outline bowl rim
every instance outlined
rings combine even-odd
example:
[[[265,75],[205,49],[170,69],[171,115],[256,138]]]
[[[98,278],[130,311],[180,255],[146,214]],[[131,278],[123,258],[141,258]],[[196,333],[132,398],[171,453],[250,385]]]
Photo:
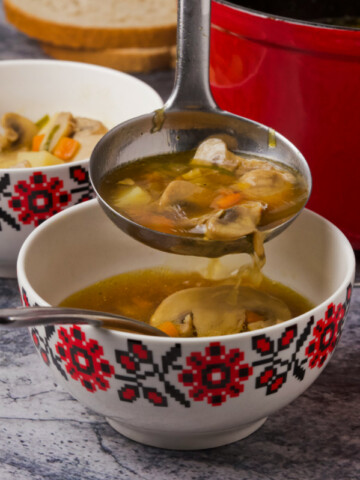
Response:
[[[48,58],[22,58],[18,59],[5,59],[0,61],[0,69],[7,68],[11,66],[46,65],[51,65],[56,67],[54,68],[72,68],[74,67],[83,70],[90,70],[102,72],[106,72],[111,75],[128,79],[133,82],[146,87],[156,93],[157,93],[155,89],[142,80],[128,73],[108,67],[84,62],[65,60],[60,60]]]
[[[87,157],[84,159],[74,161],[70,161],[48,166],[30,167],[26,167],[18,168],[14,167],[8,168],[0,168],[0,174],[3,172],[14,174],[18,173],[19,175],[24,176],[26,172],[29,172],[29,175],[37,172],[46,170],[48,172],[56,171],[60,168],[62,169],[67,167],[69,168],[73,166],[80,166],[88,164],[90,157]]]
[[[159,109],[163,104],[163,100],[156,90],[144,81],[130,74],[108,67],[81,62],[64,60],[48,59],[7,59],[0,62],[0,74],[3,69],[19,67],[18,66],[27,68],[31,67],[51,65],[51,68],[66,69],[71,69],[73,68],[86,71],[95,71],[120,78],[130,82],[152,95],[154,99],[159,101]],[[77,166],[89,163],[90,157],[74,161],[70,161],[55,165],[38,167],[14,168],[0,168],[0,172],[5,171],[12,174],[27,172],[33,173],[33,172],[45,169],[50,172],[58,169],[59,168],[70,166]],[[114,127],[109,127],[109,131]]]
[[[291,326],[314,315],[317,311],[324,310],[341,292],[345,292],[349,284],[353,285],[354,281],[356,264],[355,253],[347,237],[331,222],[322,216],[308,209],[304,209],[300,215],[309,215],[328,225],[341,239],[344,247],[342,253],[343,257],[346,257],[350,267],[346,273],[341,283],[334,292],[323,301],[310,310],[298,316],[279,324],[257,330],[220,336],[192,337],[193,338],[175,337],[158,337],[136,333],[107,330],[108,334],[121,338],[127,338],[145,340],[148,342],[173,342],[184,344],[209,342],[229,340],[229,341],[245,339],[261,333],[267,335],[282,329],[284,325]],[[68,208],[60,212],[47,220],[30,233],[22,245],[17,260],[17,276],[18,282],[23,284],[27,292],[31,291],[36,302],[41,306],[50,306],[50,304],[42,298],[30,284],[25,268],[25,263],[27,252],[31,247],[31,245],[47,226],[56,222],[61,222],[63,217],[76,214],[83,209],[92,209],[97,207],[101,208],[96,198]],[[88,325],[81,325],[86,331],[90,331],[97,327]]]

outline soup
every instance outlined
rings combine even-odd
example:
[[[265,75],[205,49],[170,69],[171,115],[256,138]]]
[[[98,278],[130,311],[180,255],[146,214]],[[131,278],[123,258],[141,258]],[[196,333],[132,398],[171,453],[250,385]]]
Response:
[[[174,337],[199,337],[240,333],[274,325],[312,309],[311,303],[285,286],[264,277],[261,270],[265,262],[262,231],[282,223],[295,214],[304,206],[308,196],[306,181],[297,171],[270,160],[231,152],[221,138],[211,137],[202,142],[196,150],[145,158],[119,167],[104,177],[99,192],[107,203],[133,221],[151,229],[166,233],[226,242],[251,234],[253,244],[252,263],[241,267],[219,280],[210,274],[218,260],[210,260],[207,276],[196,272],[175,272],[164,268],[125,273],[99,283],[73,295],[60,305],[104,310],[147,322]]]
[[[243,268],[233,274],[222,279],[214,279],[211,273],[215,261],[211,261],[209,270],[205,275],[195,271],[189,272],[181,272],[161,267],[124,273],[101,281],[69,296],[61,302],[61,306],[91,309],[113,313],[143,321],[159,328],[171,336],[188,337],[200,337],[214,335],[224,335],[255,330],[276,324],[297,316],[313,308],[312,303],[291,289],[262,275],[258,276],[249,275],[249,268]]]
[[[119,167],[105,176],[100,187],[100,193],[107,203],[122,214],[135,222],[151,229],[170,234],[213,240],[231,241],[282,223],[299,211],[306,203],[308,192],[305,180],[298,172],[268,159],[242,155],[229,151],[223,139],[211,137],[202,142],[196,150],[192,151],[148,157]]]
[[[108,130],[100,121],[84,117],[75,117],[69,112],[59,112],[50,117],[46,114],[36,122],[16,113],[8,112],[2,116],[1,121],[3,133],[0,137],[0,168],[26,168],[43,167],[62,164],[71,161],[84,160],[90,156],[95,145]]]

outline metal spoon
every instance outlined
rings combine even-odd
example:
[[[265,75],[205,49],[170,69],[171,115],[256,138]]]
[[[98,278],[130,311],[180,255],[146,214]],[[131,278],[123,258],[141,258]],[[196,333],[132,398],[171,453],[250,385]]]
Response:
[[[249,153],[270,158],[293,168],[302,174],[307,184],[309,196],[311,189],[311,176],[309,168],[304,158],[297,148],[281,135],[263,125],[223,111],[218,108],[211,94],[209,83],[210,0],[179,0],[178,15],[177,60],[174,89],[163,109],[132,119],[117,126],[105,135],[95,148],[90,160],[90,172],[91,180],[101,206],[112,221],[122,230],[136,239],[154,248],[172,253],[210,257],[218,257],[229,253],[253,251],[252,234],[233,241],[211,241],[206,239],[185,237],[155,231],[138,224],[122,215],[104,200],[99,192],[102,181],[105,175],[119,166],[149,156],[191,150],[197,147],[201,141],[210,136],[220,135],[226,142],[230,150]],[[295,219],[296,215],[281,224],[264,232],[265,240],[269,240],[285,229]]]
[[[24,307],[0,309],[0,328],[8,328],[29,327],[62,324],[84,324],[135,333],[157,336],[162,336],[167,337],[168,335],[156,328],[143,322],[113,314],[90,310],[73,308],[51,307]]]

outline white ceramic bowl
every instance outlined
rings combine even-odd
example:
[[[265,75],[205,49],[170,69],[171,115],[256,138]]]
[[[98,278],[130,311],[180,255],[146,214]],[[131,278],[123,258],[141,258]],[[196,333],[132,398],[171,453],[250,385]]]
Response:
[[[258,331],[219,337],[197,338],[159,338],[104,330],[86,326],[43,327],[31,329],[32,338],[41,358],[52,371],[58,382],[83,404],[103,415],[116,430],[134,440],[154,446],[178,449],[195,449],[219,446],[244,438],[262,425],[268,416],[291,402],[308,388],[326,366],[340,337],[349,304],[355,269],[354,253],[347,239],[336,227],[318,215],[306,210],[284,233],[266,245],[267,259],[265,274],[293,288],[313,301],[317,306],[309,312],[285,323]],[[133,240],[115,227],[102,211],[94,199],[60,213],[36,229],[25,241],[18,258],[18,279],[24,305],[56,305],[68,295],[99,280],[121,272],[163,264],[184,269],[205,266],[206,259],[176,256],[154,250]],[[239,255],[222,258],[224,265],[231,269],[246,257]]]
[[[77,116],[85,116],[100,120],[109,128],[128,119],[154,110],[162,106],[162,100],[154,90],[143,82],[129,75],[110,69],[81,63],[50,60],[12,60],[0,62],[0,117],[7,112],[17,112],[35,121],[47,114],[52,114],[59,111],[69,111]],[[16,276],[16,260],[21,244],[32,230],[46,219],[59,211],[88,199],[94,196],[89,179],[88,170],[89,159],[50,167],[0,170],[0,276]]]

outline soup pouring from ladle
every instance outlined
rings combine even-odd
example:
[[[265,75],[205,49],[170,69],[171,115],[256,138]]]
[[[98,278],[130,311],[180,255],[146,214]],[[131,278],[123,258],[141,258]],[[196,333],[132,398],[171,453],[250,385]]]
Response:
[[[266,126],[221,110],[217,106],[211,94],[209,83],[209,49],[211,0],[179,0],[178,11],[177,58],[174,89],[163,109],[127,121],[117,126],[104,136],[94,150],[90,160],[90,172],[91,180],[101,206],[110,219],[121,229],[134,238],[156,249],[178,254],[210,257],[219,257],[230,253],[253,252],[253,235],[247,235],[232,241],[214,240],[197,237],[189,237],[155,231],[136,223],[114,209],[101,195],[101,183],[106,175],[119,167],[145,157],[194,150],[205,138],[218,136],[226,140],[229,149],[234,152],[243,152],[256,156],[268,158],[293,169],[302,175],[307,185],[308,197],[311,190],[311,176],[309,168],[304,158],[297,148],[281,135]],[[266,242],[280,233],[291,223],[299,212],[279,224],[262,232]]]

